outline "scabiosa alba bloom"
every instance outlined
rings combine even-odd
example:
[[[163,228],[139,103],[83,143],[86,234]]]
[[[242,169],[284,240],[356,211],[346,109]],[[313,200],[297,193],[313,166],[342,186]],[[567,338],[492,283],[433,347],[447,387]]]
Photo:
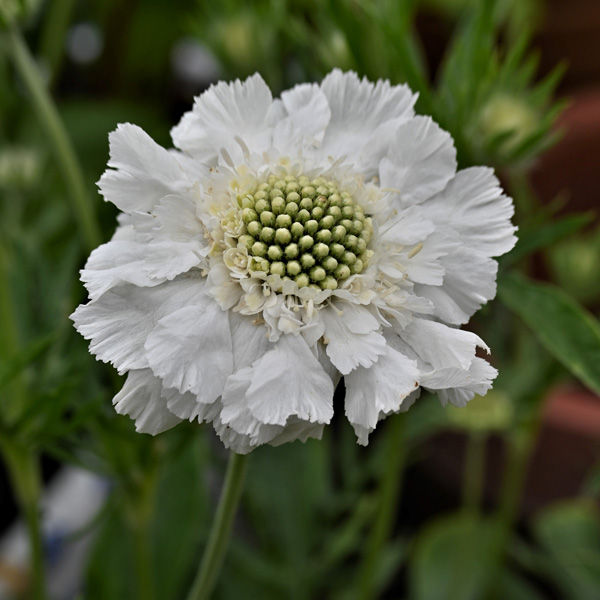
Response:
[[[318,437],[332,417],[334,388],[342,375],[346,381],[345,414],[363,445],[381,417],[408,409],[423,388],[437,392],[441,402],[462,406],[476,394],[486,394],[497,371],[476,355],[476,347],[488,348],[477,335],[457,328],[496,293],[497,257],[515,244],[512,200],[504,195],[490,168],[470,168],[458,172],[452,138],[428,117],[414,115],[415,96],[407,86],[361,80],[355,74],[334,71],[319,85],[302,83],[275,99],[260,76],[214,86],[200,96],[171,133],[176,150],[164,150],[136,125],[122,124],[110,136],[110,167],[98,182],[102,194],[122,211],[113,239],[93,252],[81,274],[92,301],[76,310],[72,318],[94,354],[129,376],[113,402],[117,411],[135,420],[138,431],[156,434],[185,419],[211,423],[226,446],[244,454],[259,445]]]

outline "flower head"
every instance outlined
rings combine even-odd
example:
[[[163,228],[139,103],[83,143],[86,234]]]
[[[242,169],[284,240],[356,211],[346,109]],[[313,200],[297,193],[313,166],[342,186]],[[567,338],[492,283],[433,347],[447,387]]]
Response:
[[[74,325],[90,342],[90,351],[129,377],[114,401],[117,411],[134,418],[138,431],[156,434],[184,419],[211,422],[226,446],[245,453],[261,444],[319,437],[332,416],[334,387],[343,375],[346,388],[345,413],[363,445],[381,417],[408,409],[423,387],[438,392],[440,400],[460,406],[489,389],[497,371],[474,353],[486,344],[476,335],[457,328],[495,294],[496,260],[514,245],[513,207],[489,168],[472,168],[457,172],[453,140],[428,117],[414,116],[415,95],[405,86],[369,82],[335,70],[320,85],[300,84],[274,100],[259,74],[230,84],[219,83],[197,98],[194,107],[171,132],[177,150],[165,151],[135,125],[122,124],[110,136],[110,167],[98,182],[102,194],[122,211],[113,240],[93,251],[81,275],[92,300],[73,314]]]

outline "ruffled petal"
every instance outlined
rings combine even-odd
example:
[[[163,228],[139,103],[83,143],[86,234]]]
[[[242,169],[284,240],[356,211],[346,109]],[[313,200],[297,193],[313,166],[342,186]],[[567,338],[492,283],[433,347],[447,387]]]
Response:
[[[331,117],[319,155],[326,160],[330,157],[335,160],[345,156],[361,172],[368,177],[375,176],[380,160],[386,155],[397,126],[414,116],[413,106],[417,98],[406,85],[393,86],[387,81],[380,80],[374,84],[364,79],[360,80],[354,72],[343,73],[336,68],[322,81],[321,88],[328,101],[331,112]]]
[[[434,315],[447,322],[456,325],[467,323],[470,317],[484,304],[496,296],[496,278],[498,265],[496,261],[459,246],[445,256],[440,260],[444,270],[443,282],[436,287],[428,285],[418,285],[414,287],[416,293],[431,300],[434,306]]]
[[[237,80],[231,83],[220,82],[196,98],[193,110],[185,114],[178,125],[170,131],[175,146],[189,154],[199,161],[208,164],[216,164],[223,148],[237,165],[244,157],[244,149],[235,138],[239,138],[252,152],[259,153],[271,147],[272,129],[270,122],[270,110],[273,102],[270,90],[260,75],[256,74],[243,81]]]
[[[451,367],[450,368],[468,369],[475,356],[476,347],[480,347],[490,351],[483,341],[476,335],[470,332],[449,327],[441,323],[416,317],[405,329],[398,332],[399,336],[407,343],[422,360],[429,364],[435,369]]]
[[[316,146],[321,143],[331,116],[331,111],[326,96],[317,84],[300,84],[290,90],[282,93],[281,100],[287,114],[285,118],[278,122],[274,129],[273,138],[273,146],[284,154],[290,154],[294,152],[300,152],[309,146]]]
[[[151,369],[131,370],[123,387],[112,401],[117,413],[128,416],[134,420],[137,432],[155,435],[171,428],[178,424],[182,420],[167,409],[167,403],[161,395],[162,391],[161,381],[153,375]]]
[[[263,357],[252,365],[252,381],[247,392],[248,406],[253,415],[262,422],[268,424],[285,425],[289,417],[294,416],[301,420],[328,424],[333,414],[333,384],[301,336],[283,335]]]
[[[454,176],[456,172],[456,153],[451,136],[437,125],[431,118],[418,116],[401,125],[396,129],[394,138],[387,155],[380,163],[380,185],[383,190],[393,190],[399,206],[405,207],[422,202],[440,192]]]
[[[149,366],[144,347],[147,338],[160,319],[190,302],[193,303],[202,293],[204,283],[202,279],[185,277],[151,288],[144,288],[129,284],[115,287],[96,300],[84,305],[79,306],[71,316],[76,328],[90,343],[89,351],[102,361],[112,363],[120,373],[133,369],[143,369]]]
[[[171,194],[176,194],[190,188],[193,182],[187,176],[174,153],[169,152],[157,144],[139,127],[127,123],[118,125],[117,129],[109,135],[110,157],[108,166],[117,170],[108,169],[102,176],[98,183],[101,192],[107,201],[111,202],[124,212],[141,211],[150,211],[161,197]]]
[[[422,376],[422,385],[426,388],[437,392],[441,403],[445,406],[448,402],[459,407],[463,407],[476,395],[484,396],[492,386],[493,381],[498,373],[488,362],[476,356],[467,369],[445,368],[435,370]]]
[[[219,400],[209,404],[198,402],[197,396],[189,392],[182,394],[175,388],[163,388],[161,393],[169,411],[178,417],[183,420],[196,421],[200,423],[207,422],[212,422],[219,414],[222,407]]]
[[[515,211],[512,200],[504,195],[497,179],[491,169],[483,167],[475,167],[459,171],[442,191],[423,205],[429,218],[435,222],[438,228],[449,229],[458,237],[464,247],[488,257],[499,256],[511,250],[516,243],[515,228],[510,221]]]
[[[342,316],[337,315],[331,308],[321,310],[321,317],[325,325],[325,334],[326,352],[331,361],[342,374],[346,375],[358,366],[369,367],[376,362],[379,356],[386,353],[386,346],[384,337],[378,331],[372,331],[366,334],[356,334],[349,329]]]
[[[345,376],[346,393],[345,406],[345,412],[349,421],[353,426],[358,439],[358,443],[364,445],[368,444],[368,436],[375,428],[381,417],[390,413],[399,411],[405,398],[415,391],[419,384],[419,371],[416,361],[410,359],[388,346],[387,354],[380,356],[377,362],[367,369],[360,367]]]
[[[232,345],[228,316],[211,297],[204,295],[197,299],[195,305],[188,305],[161,319],[146,340],[145,349],[149,364],[155,375],[163,380],[163,385],[168,388],[175,388],[181,393],[192,392],[200,403],[212,403],[222,393],[227,377],[232,373],[233,367]]]

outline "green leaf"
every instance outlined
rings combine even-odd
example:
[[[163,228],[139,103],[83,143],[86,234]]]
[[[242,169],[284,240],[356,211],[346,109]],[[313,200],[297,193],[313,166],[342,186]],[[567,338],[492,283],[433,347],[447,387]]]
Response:
[[[579,600],[591,600],[598,597],[597,593],[600,588],[600,518],[597,507],[590,501],[575,500],[556,504],[540,513],[534,521],[534,530],[537,539],[554,560],[556,567],[549,572],[563,588],[568,597]]]
[[[411,592],[410,597],[416,600],[432,600],[447,599],[474,600],[481,597],[487,586],[496,554],[496,542],[498,538],[493,523],[465,514],[456,514],[436,521],[424,529],[418,539],[414,559],[411,563],[409,577]]]
[[[548,352],[552,355],[591,390],[600,393],[600,323],[569,296],[553,285],[537,283],[516,274],[507,274],[501,277],[498,289],[500,300],[522,318]]]
[[[584,213],[582,214],[570,215],[562,219],[541,225],[538,225],[531,229],[519,230],[519,240],[513,250],[500,260],[502,266],[505,267],[518,262],[535,251],[548,246],[578,231],[590,222],[594,217],[593,213]]]

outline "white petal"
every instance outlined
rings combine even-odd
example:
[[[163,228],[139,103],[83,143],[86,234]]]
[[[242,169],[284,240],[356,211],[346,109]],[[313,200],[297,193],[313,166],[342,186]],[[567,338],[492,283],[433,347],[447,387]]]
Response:
[[[333,414],[333,383],[313,354],[302,337],[291,335],[282,335],[274,347],[253,365],[252,382],[247,392],[248,406],[253,415],[263,423],[270,424],[284,425],[291,416],[297,417],[301,420],[328,424]]]
[[[140,287],[150,287],[158,285],[166,281],[166,277],[158,278],[152,278],[150,274],[143,269],[146,258],[145,245],[137,242],[118,239],[113,240],[100,246],[93,251],[87,261],[85,267],[81,272],[81,279],[84,283],[91,299],[94,300],[115,286],[124,283],[130,283]]]
[[[446,268],[443,258],[455,249],[458,245],[457,241],[445,235],[435,232],[424,241],[420,250],[413,255],[409,252],[407,256],[412,256],[405,261],[405,272],[409,281],[436,286],[442,285],[445,281]]]
[[[368,176],[375,176],[380,159],[386,155],[392,137],[397,126],[414,115],[413,107],[417,97],[406,85],[391,86],[389,82],[380,80],[373,84],[365,79],[360,80],[354,72],[344,73],[335,68],[323,81],[321,87],[329,103],[331,111],[331,119],[324,138],[321,153],[323,157],[332,156],[335,160],[346,155],[359,171]]]
[[[476,356],[468,369],[464,370],[448,368],[436,370],[422,376],[422,385],[429,389],[438,391],[438,396],[442,404],[446,405],[448,401],[456,406],[463,407],[475,394],[483,396],[492,387],[492,383],[498,372],[486,361]]]
[[[456,173],[456,153],[451,136],[428,117],[418,116],[401,125],[397,129],[387,157],[380,162],[380,187],[385,190],[389,189],[396,191],[396,197],[400,206],[407,206],[424,201],[442,190]]]
[[[346,416],[355,429],[360,444],[364,445],[368,444],[368,434],[374,430],[378,421],[383,415],[400,410],[403,400],[419,387],[419,372],[416,361],[411,360],[388,346],[387,354],[380,356],[377,362],[367,369],[360,367],[345,376],[346,393],[345,408]]]
[[[205,280],[182,278],[151,288],[141,288],[134,285],[121,285],[110,290],[96,300],[78,307],[71,316],[76,328],[86,339],[91,340],[89,351],[103,361],[112,363],[121,373],[133,369],[142,369],[149,366],[144,349],[146,338],[161,318],[197,299],[202,293]]]
[[[182,394],[175,388],[163,388],[161,393],[169,411],[178,417],[183,420],[196,421],[200,423],[207,422],[211,422],[217,417],[221,410],[221,406],[220,402],[216,401],[210,404],[202,403],[198,402],[197,396],[189,392]]]
[[[180,393],[191,392],[197,396],[198,402],[211,403],[221,395],[226,380],[233,370],[232,345],[228,316],[212,298],[205,296],[198,298],[195,305],[182,308],[161,319],[146,340],[145,349],[149,364],[156,376],[161,378],[165,387],[178,389]]]
[[[324,424],[304,421],[291,417],[282,432],[272,438],[268,443],[272,446],[278,446],[290,442],[298,440],[304,443],[310,438],[317,439],[321,439],[324,428]]]
[[[116,170],[107,170],[102,176],[98,184],[105,199],[113,203],[124,212],[141,211],[149,211],[163,196],[184,191],[190,187],[191,183],[178,161],[175,154],[169,152],[157,144],[139,127],[129,124],[121,124],[109,135],[110,151],[110,158],[108,165]]]
[[[321,317],[325,324],[326,351],[331,361],[340,372],[345,375],[349,373],[358,366],[369,367],[377,360],[379,356],[386,353],[386,347],[385,340],[379,332],[373,331],[367,334],[358,334],[352,333],[344,321],[344,316],[338,316],[331,308],[321,309]]]
[[[430,299],[435,306],[434,315],[449,323],[458,325],[466,323],[472,315],[484,304],[496,296],[496,277],[498,266],[496,261],[462,247],[458,247],[440,260],[445,272],[443,283],[440,287],[432,287],[428,285],[419,285],[415,287],[416,293]]]
[[[391,214],[384,214],[385,221],[380,224],[378,235],[378,239],[401,245],[412,245],[423,241],[431,234],[435,231],[435,224],[427,218],[427,213],[419,206],[410,206],[403,209],[392,209]]]
[[[155,435],[171,428],[178,424],[181,420],[168,410],[166,401],[161,397],[162,387],[160,379],[156,378],[149,369],[130,371],[122,390],[114,397],[113,402],[117,413],[131,417],[135,422],[137,432]]]
[[[434,369],[450,367],[468,369],[475,356],[476,346],[489,350],[483,341],[476,335],[470,332],[452,328],[440,323],[416,317],[405,329],[398,333],[403,340],[412,347],[422,360],[432,365]]]
[[[335,308],[341,312],[340,316],[343,320],[347,328],[354,334],[365,334],[379,329],[380,325],[379,321],[367,307],[347,302],[335,302]]]
[[[294,150],[301,151],[307,146],[320,144],[323,139],[331,114],[327,98],[317,84],[300,84],[290,90],[282,93],[281,100],[285,109],[287,116],[275,125],[273,136],[273,146],[285,154],[291,154]]]
[[[256,323],[256,318],[252,316],[241,315],[232,311],[229,316],[233,351],[233,367],[235,372],[250,366],[267,352],[272,345],[268,339],[268,332],[264,325]]]
[[[459,171],[442,192],[429,200],[423,207],[431,219],[439,226],[450,229],[457,234],[466,249],[474,250],[488,257],[501,255],[509,251],[516,244],[515,227],[509,222],[514,213],[514,209],[511,199],[505,196],[491,168],[476,167]]]
[[[256,74],[241,82],[237,80],[231,83],[220,82],[196,98],[193,111],[186,113],[178,125],[172,129],[171,135],[175,145],[205,164],[215,164],[222,149],[226,150],[237,165],[243,158],[243,149],[234,138],[239,137],[252,152],[261,152],[268,149],[271,144],[271,131],[269,114],[272,103],[272,96],[270,90],[260,75]]]

